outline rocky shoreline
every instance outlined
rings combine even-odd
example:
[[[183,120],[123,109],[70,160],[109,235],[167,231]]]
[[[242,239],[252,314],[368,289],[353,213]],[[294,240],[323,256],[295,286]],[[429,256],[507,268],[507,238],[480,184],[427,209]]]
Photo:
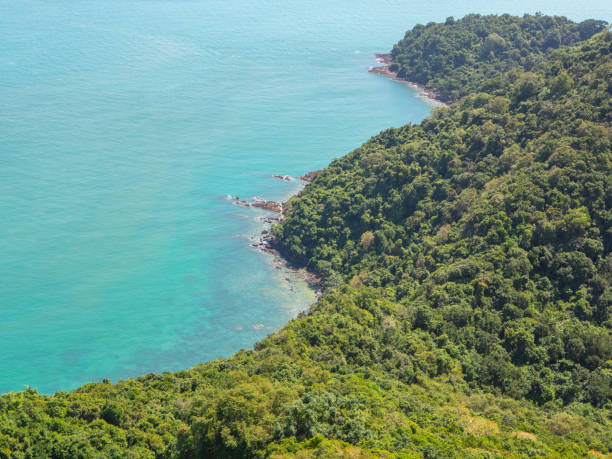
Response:
[[[273,256],[273,263],[276,269],[286,269],[297,275],[307,283],[314,291],[318,298],[322,293],[321,286],[322,280],[315,274],[304,268],[297,267],[284,257],[275,246],[274,238],[272,234],[272,227],[280,222],[284,219],[285,203],[277,201],[269,200],[256,196],[252,197],[251,200],[245,200],[237,196],[228,195],[226,199],[231,200],[233,205],[244,207],[255,207],[272,213],[272,215],[267,215],[256,217],[263,225],[263,229],[259,235],[251,237],[251,246],[257,250]],[[312,182],[320,170],[316,170],[305,174],[297,178],[287,175],[273,174],[273,178],[284,181],[293,181],[297,180],[308,183]]]
[[[306,282],[318,298],[322,293],[322,280],[315,274],[305,268],[301,268],[294,265],[281,254],[275,246],[274,238],[271,232],[272,225],[279,223],[282,219],[279,217],[266,217],[261,220],[266,226],[259,236],[253,236],[251,246],[256,249],[273,257],[272,261],[276,269],[286,269],[297,275]]]
[[[391,54],[375,54],[375,58],[381,66],[372,67],[368,69],[369,72],[379,74],[400,82],[404,83],[418,90],[420,96],[428,100],[436,105],[447,106],[450,104],[444,102],[436,92],[425,86],[417,83],[406,80],[397,76],[397,72],[390,70],[390,67],[393,63]]]

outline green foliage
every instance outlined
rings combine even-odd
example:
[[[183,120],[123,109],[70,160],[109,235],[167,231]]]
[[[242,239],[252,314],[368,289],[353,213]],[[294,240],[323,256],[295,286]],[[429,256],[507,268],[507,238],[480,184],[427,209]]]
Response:
[[[508,15],[494,16],[484,16],[472,14],[456,21],[451,18],[443,24],[433,23],[418,25],[406,33],[404,39],[397,43],[392,50],[393,70],[398,72],[399,77],[424,85],[436,92],[443,101],[453,101],[484,88],[488,91],[506,83],[499,77],[505,72],[513,70],[531,71],[549,54],[560,47],[574,45],[603,30],[606,25],[604,21],[587,20],[578,24],[563,17],[553,17],[540,15],[517,17]],[[560,85],[559,90],[568,87],[567,74],[552,85]]]
[[[108,423],[116,426],[120,426],[124,418],[123,411],[121,407],[114,403],[106,403],[103,407],[100,413],[100,418],[104,420]]]
[[[275,230],[278,246],[287,256],[316,270],[326,263],[333,269],[353,285],[382,286],[394,293],[394,300],[405,307],[411,324],[435,337],[445,336],[452,343],[469,385],[540,403],[588,402],[600,407],[610,402],[609,391],[592,390],[595,378],[612,387],[612,378],[603,368],[612,357],[610,295],[612,291],[610,219],[612,165],[610,115],[610,86],[603,76],[610,64],[610,33],[605,32],[579,47],[557,52],[532,73],[508,72],[498,88],[471,95],[416,125],[385,131],[347,156],[335,161],[291,203],[289,217]],[[301,240],[301,252],[293,252],[288,240]],[[466,22],[455,21],[452,29]],[[488,37],[499,44],[499,37]]]
[[[559,17],[472,17],[416,27],[400,45],[407,50],[419,46],[435,30],[441,38],[475,34],[480,43],[453,41],[453,60],[475,78],[467,96],[416,125],[387,130],[318,174],[314,182],[287,203],[287,219],[273,230],[278,248],[287,256],[324,276],[327,293],[307,312],[247,351],[176,373],[152,374],[124,381],[88,384],[72,392],[40,396],[34,389],[0,396],[0,457],[20,458],[171,457],[327,458],[350,457],[454,458],[477,457],[583,457],[612,454],[612,353],[610,305],[612,301],[612,34],[603,32],[572,48],[550,49],[589,38],[602,28],[598,20],[575,24]],[[484,76],[475,51],[498,63],[496,74]],[[430,65],[420,54],[411,65]]]

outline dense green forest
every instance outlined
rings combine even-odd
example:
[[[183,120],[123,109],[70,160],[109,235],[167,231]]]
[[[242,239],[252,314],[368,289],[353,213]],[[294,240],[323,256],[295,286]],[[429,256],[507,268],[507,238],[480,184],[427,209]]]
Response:
[[[490,458],[495,457],[607,457],[612,451],[612,34],[597,20],[575,24],[565,19],[542,16],[469,16],[462,20],[416,27],[394,48],[393,57],[409,79],[414,68],[427,69],[425,83],[455,103],[437,110],[421,123],[384,131],[322,171],[300,194],[288,201],[286,219],[273,230],[277,247],[287,258],[320,274],[326,294],[308,311],[248,350],[177,373],[152,374],[112,384],[108,380],[46,397],[31,390],[0,396],[0,457],[178,457],[318,457]],[[436,36],[435,55],[464,54],[466,61],[453,59],[433,68],[421,45]],[[494,32],[504,40],[503,52],[483,55]],[[455,86],[461,75],[469,75],[469,85]]]
[[[419,24],[405,34],[405,38],[396,44],[392,51],[393,64],[390,70],[398,72],[399,77],[424,85],[435,92],[444,102],[455,101],[462,97],[487,88],[486,79],[499,77],[503,72],[520,69],[530,71],[541,63],[546,56],[560,47],[574,45],[602,30],[606,25],[605,21],[587,20],[577,24],[564,17],[552,17],[538,14],[534,16],[526,15],[521,18],[508,15],[494,16],[469,15],[459,20],[448,17],[445,23],[430,23],[424,26]]]

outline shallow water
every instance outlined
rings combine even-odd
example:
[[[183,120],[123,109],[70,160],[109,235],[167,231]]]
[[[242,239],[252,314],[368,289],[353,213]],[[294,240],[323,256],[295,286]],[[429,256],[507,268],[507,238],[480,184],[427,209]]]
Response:
[[[612,7],[603,1],[588,6],[571,1],[434,2],[370,1],[258,2],[218,1],[28,1],[0,0],[0,393],[32,386],[43,392],[72,389],[85,382],[108,377],[114,380],[154,371],[176,370],[246,348],[309,306],[315,297],[302,281],[286,281],[287,273],[274,267],[272,260],[249,247],[249,237],[260,232],[263,212],[230,205],[224,195],[284,199],[300,185],[271,179],[273,173],[296,175],[327,165],[385,127],[420,121],[432,107],[407,86],[367,72],[375,52],[387,51],[413,24],[476,12],[536,12],[565,14],[574,19],[612,16]]]

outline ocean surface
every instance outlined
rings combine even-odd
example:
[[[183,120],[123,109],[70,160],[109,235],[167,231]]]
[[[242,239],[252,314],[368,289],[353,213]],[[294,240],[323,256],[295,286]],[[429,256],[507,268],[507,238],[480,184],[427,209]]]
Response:
[[[263,211],[232,206],[226,195],[284,199],[299,189],[300,183],[274,180],[272,174],[298,175],[324,166],[385,128],[422,120],[433,106],[406,85],[367,72],[375,52],[386,52],[413,25],[471,13],[559,13],[578,20],[593,17],[612,20],[612,5],[609,1],[579,2],[566,0],[528,1],[331,1],[49,0],[0,0],[0,393],[32,386],[45,394],[108,377],[113,381],[154,371],[178,370],[249,347],[312,304],[315,295],[299,277],[274,265],[273,258],[251,248],[251,239],[261,231]]]

